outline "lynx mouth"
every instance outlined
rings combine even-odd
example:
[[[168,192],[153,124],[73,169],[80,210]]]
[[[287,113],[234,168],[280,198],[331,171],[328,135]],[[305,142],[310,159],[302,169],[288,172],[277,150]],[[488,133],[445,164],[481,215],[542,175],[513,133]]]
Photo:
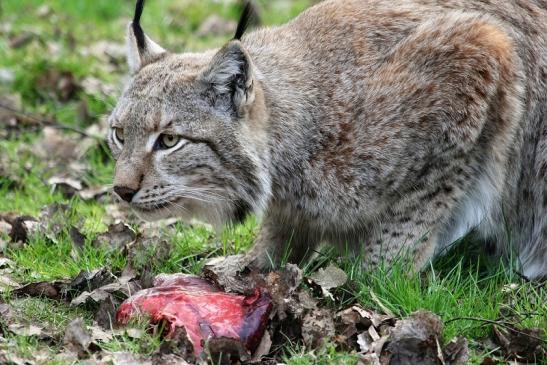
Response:
[[[173,217],[176,213],[169,207],[174,207],[178,204],[181,199],[179,198],[174,200],[162,201],[157,203],[149,204],[131,204],[130,206],[133,211],[137,214],[137,216],[146,221],[154,221],[168,218]]]

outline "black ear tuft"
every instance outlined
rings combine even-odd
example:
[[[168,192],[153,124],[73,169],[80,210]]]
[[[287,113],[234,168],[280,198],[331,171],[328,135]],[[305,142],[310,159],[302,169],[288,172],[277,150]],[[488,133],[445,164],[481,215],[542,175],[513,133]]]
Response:
[[[233,39],[236,40],[241,40],[241,39],[251,22],[255,21],[256,14],[254,5],[251,0],[246,0],[244,8],[238,23],[235,35]]]
[[[146,48],[145,36],[141,26],[140,25],[140,19],[143,11],[144,5],[144,0],[137,0],[135,10],[134,16],[132,24],[133,32],[136,39],[138,48],[142,50]]]

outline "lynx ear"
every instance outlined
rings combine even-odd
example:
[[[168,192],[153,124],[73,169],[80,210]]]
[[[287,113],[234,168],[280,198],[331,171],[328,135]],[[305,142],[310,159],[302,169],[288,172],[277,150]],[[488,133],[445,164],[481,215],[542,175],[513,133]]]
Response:
[[[235,110],[239,112],[244,107],[251,104],[254,100],[254,92],[253,87],[254,79],[252,62],[247,52],[238,40],[232,40],[217,52],[213,58],[210,64],[201,76],[201,80],[213,91],[216,97],[224,99],[229,98]]]
[[[140,25],[140,20],[144,5],[144,0],[137,0],[134,17],[133,21],[129,24],[127,32],[127,57],[129,66],[131,73],[135,73],[143,66],[151,62],[160,54],[165,52],[165,50],[145,35]]]

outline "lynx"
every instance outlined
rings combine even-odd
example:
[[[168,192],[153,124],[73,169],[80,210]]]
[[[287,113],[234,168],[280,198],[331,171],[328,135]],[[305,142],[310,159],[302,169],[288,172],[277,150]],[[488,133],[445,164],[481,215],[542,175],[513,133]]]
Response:
[[[246,7],[233,39],[220,48],[200,53],[169,53],[145,35],[140,25],[143,1],[139,0],[127,34],[128,60],[132,76],[110,118],[109,143],[116,160],[114,191],[144,219],[151,220],[169,217],[198,218],[218,226],[243,220],[248,214],[256,214],[262,221],[256,241],[243,262],[265,271],[284,258],[296,263],[310,256],[319,244],[329,244],[362,256],[366,267],[392,263],[404,254],[417,270],[466,234],[497,249],[499,253],[516,253],[523,274],[531,278],[547,277],[547,89],[547,10],[544,2],[531,0],[500,1],[490,0],[328,0],[315,5],[285,25],[245,32],[251,7]]]

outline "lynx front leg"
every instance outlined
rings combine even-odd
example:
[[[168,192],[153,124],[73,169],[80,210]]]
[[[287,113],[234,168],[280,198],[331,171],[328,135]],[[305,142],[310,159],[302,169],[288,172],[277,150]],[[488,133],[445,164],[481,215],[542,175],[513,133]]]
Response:
[[[408,258],[412,259],[414,271],[418,271],[428,264],[435,254],[457,239],[471,229],[473,222],[459,219],[470,212],[460,211],[461,207],[466,205],[467,195],[472,190],[471,186],[472,178],[463,168],[456,167],[451,169],[454,174],[444,171],[445,174],[434,174],[441,178],[431,180],[425,184],[429,189],[408,194],[383,215],[371,238],[367,240],[365,256],[365,263],[373,267],[383,263],[389,265],[399,260],[405,263]]]
[[[254,245],[246,255],[246,260],[250,262],[250,266],[263,270],[269,270],[275,268],[284,260],[290,263],[299,263],[314,252],[315,247],[319,244],[319,238],[312,234],[304,227],[296,227],[285,220],[275,216],[266,216]]]

